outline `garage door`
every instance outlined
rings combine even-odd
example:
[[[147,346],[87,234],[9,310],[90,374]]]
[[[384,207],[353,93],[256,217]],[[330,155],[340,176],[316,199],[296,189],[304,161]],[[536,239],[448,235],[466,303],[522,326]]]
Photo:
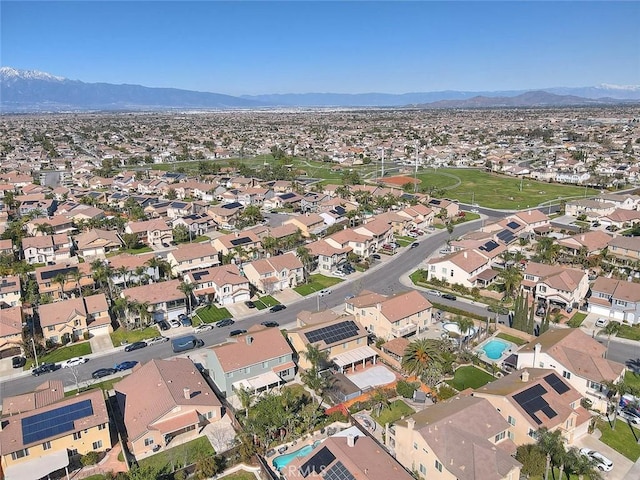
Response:
[[[102,326],[90,329],[90,333],[95,336],[109,335],[109,325],[104,325],[106,326]]]
[[[591,305],[590,303],[589,308],[589,312],[595,314],[605,316],[609,316],[610,310],[609,312],[609,308],[603,306],[597,305]]]

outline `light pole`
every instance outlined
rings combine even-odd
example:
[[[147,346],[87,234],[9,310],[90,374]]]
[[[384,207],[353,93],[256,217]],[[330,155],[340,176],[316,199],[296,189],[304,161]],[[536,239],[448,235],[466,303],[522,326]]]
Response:
[[[317,310],[319,313],[320,307],[319,300],[320,296],[318,292],[316,295],[317,301]]]
[[[31,341],[33,349],[34,356],[36,365],[37,368],[38,366],[38,360],[37,353],[35,345],[35,342],[33,337],[31,337]]]

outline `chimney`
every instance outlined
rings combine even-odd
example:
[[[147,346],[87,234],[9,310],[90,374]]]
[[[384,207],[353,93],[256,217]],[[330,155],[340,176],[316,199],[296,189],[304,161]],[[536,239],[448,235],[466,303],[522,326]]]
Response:
[[[251,335],[247,335],[245,338],[246,343],[247,345],[251,345],[253,342],[253,337]]]
[[[354,447],[355,445],[356,438],[355,435],[351,434],[348,434],[347,437],[347,445],[350,447]]]
[[[184,398],[186,399],[190,399],[191,397],[190,389],[186,387],[183,390]]]
[[[235,232],[235,237],[238,238],[239,236],[239,232]]]
[[[466,251],[464,251],[463,256],[464,254],[464,258],[468,258],[468,252]]]
[[[523,383],[527,383],[529,380],[529,372],[526,370],[524,370],[521,375],[521,379]]]
[[[381,311],[381,305],[382,304],[378,303],[376,305],[377,310],[380,311]]]
[[[585,236],[583,235],[582,234],[580,240],[583,241],[585,240]]]
[[[408,418],[407,421],[407,425],[409,430],[413,430],[415,426],[415,420],[412,418]]]
[[[534,347],[533,365],[531,366],[534,368],[538,368],[539,363],[539,359],[541,351],[541,345],[540,343],[536,343]]]

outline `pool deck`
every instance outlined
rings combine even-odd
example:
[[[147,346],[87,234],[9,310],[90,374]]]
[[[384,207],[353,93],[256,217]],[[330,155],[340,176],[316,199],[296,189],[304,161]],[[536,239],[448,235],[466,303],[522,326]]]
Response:
[[[478,353],[481,360],[490,364],[496,363],[500,367],[502,366],[502,362],[512,354],[517,351],[519,347],[515,344],[511,342],[504,339],[492,336],[479,344],[474,350],[474,352]],[[503,352],[500,358],[496,359],[492,359],[487,356],[485,351],[483,350],[483,346],[492,341],[499,341],[508,345]]]

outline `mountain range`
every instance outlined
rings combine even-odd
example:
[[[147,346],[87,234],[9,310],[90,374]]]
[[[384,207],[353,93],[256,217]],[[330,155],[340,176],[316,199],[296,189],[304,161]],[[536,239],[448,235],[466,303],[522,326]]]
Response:
[[[9,67],[0,67],[0,109],[1,113],[67,111],[147,111],[197,109],[239,109],[319,107],[362,108],[368,107],[423,108],[481,108],[598,105],[608,105],[624,103],[640,103],[640,86],[625,86],[603,85],[592,87],[573,88],[565,87],[547,88],[536,91],[519,90],[505,91],[446,91],[397,94],[373,93],[351,94],[326,93],[281,94],[232,96],[218,93],[202,92],[170,88],[154,88],[129,84],[87,83],[33,70],[20,70]]]

